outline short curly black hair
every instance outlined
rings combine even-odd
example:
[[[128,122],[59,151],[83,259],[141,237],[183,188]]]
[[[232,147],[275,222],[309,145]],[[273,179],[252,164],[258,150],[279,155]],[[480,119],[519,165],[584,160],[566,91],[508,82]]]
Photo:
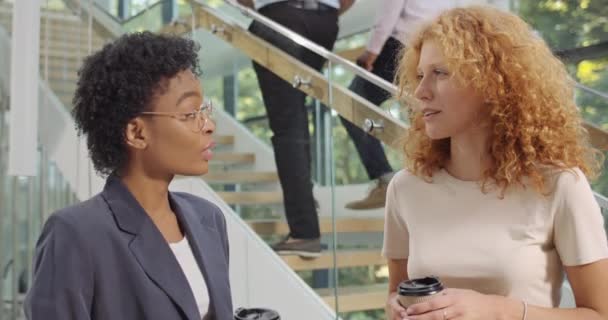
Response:
[[[194,41],[176,36],[160,35],[149,32],[140,32],[123,35],[118,39],[106,45],[99,51],[86,58],[78,73],[79,77],[73,101],[74,108],[72,112],[75,119],[78,132],[85,135],[89,152],[96,171],[104,176],[112,174],[123,168],[128,158],[124,130],[129,121],[148,108],[155,94],[164,92],[169,79],[184,70],[190,70],[199,77],[198,53],[199,47]]]

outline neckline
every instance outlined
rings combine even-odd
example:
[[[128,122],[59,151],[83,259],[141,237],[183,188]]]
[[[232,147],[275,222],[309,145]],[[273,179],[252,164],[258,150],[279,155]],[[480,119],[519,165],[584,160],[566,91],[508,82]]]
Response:
[[[481,180],[463,180],[456,177],[449,173],[445,168],[441,168],[438,172],[440,173],[440,176],[444,177],[444,178],[446,182],[456,184],[479,188],[481,184]]]
[[[176,247],[183,246],[183,245],[188,243],[187,238],[184,234],[184,237],[180,240],[176,242],[170,243],[169,242],[170,247]]]

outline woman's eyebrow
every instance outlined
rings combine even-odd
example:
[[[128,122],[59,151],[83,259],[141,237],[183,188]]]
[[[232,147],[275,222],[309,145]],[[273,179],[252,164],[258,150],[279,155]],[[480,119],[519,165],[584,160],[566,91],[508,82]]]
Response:
[[[177,99],[176,106],[177,106],[184,100],[189,97],[193,96],[201,98],[199,97],[201,97],[199,93],[195,91],[189,91],[184,93]]]

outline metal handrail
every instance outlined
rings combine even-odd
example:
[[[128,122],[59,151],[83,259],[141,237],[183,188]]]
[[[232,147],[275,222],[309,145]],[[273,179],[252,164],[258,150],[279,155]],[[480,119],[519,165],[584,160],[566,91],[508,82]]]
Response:
[[[575,87],[581,90],[592,94],[600,97],[606,100],[608,100],[608,94],[589,87],[577,82],[575,82]]]
[[[605,196],[594,191],[593,191],[595,198],[601,208],[606,209],[608,209],[608,198]],[[608,220],[605,222],[608,223]]]
[[[288,38],[300,45],[312,51],[331,62],[339,64],[345,67],[350,71],[379,87],[385,90],[395,97],[398,91],[397,87],[393,84],[358,66],[350,61],[343,58],[302,36],[281,25],[251,9],[240,4],[234,0],[223,0],[228,4],[240,10],[242,14],[251,18],[261,23]],[[579,89],[602,98],[608,100],[608,94],[594,89],[575,81],[575,87]],[[202,6],[201,0],[193,0]]]
[[[147,13],[151,9],[159,5],[160,5],[169,0],[159,0],[155,2],[150,4],[146,4],[146,6],[141,10],[125,19],[123,19],[111,13],[105,8],[94,0],[93,5],[116,22],[122,25],[134,20]]]
[[[147,4],[146,7],[135,14],[126,19],[125,19],[121,22],[124,24],[134,20],[146,14],[151,9],[168,1],[169,0],[160,0],[151,4]]]
[[[277,32],[283,35],[300,45],[312,51],[331,62],[341,65],[362,78],[383,89],[393,96],[396,96],[398,90],[395,85],[347,60],[300,35],[249,8],[239,4],[236,0],[224,0],[224,2],[237,9],[244,15],[253,19],[263,24]],[[134,15],[124,20],[117,17],[108,12],[95,1],[92,1],[96,7],[107,15],[111,16],[116,22],[123,24],[127,23],[145,14],[152,8],[162,4],[168,0],[159,0],[151,4],[147,4],[146,7]],[[575,81],[575,87],[586,92],[608,100],[608,94],[598,91]],[[200,0],[193,0],[200,5],[206,5]]]
[[[241,5],[234,0],[223,0],[228,4],[241,11],[242,14],[251,18],[263,24],[309,50],[324,58],[330,62],[340,64],[350,71],[388,92],[392,95],[396,95],[397,89],[395,85],[362,68],[350,61],[345,59],[304,37],[298,34],[251,9]],[[193,0],[200,5],[204,6],[206,5],[199,0]]]
[[[95,0],[93,2],[93,6],[94,6],[99,10],[104,13],[117,23],[119,24],[123,24],[124,22],[121,18],[116,16],[113,14],[109,12]]]

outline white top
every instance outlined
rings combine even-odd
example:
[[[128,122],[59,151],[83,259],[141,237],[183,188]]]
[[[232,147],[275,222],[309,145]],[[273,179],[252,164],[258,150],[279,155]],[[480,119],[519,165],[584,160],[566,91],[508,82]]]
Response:
[[[382,4],[379,5],[374,26],[368,43],[367,50],[375,54],[379,54],[388,38],[392,37],[405,44],[409,38],[415,33],[422,23],[426,21],[431,20],[444,11],[455,7],[465,5],[475,1],[455,0],[382,0]]]
[[[273,3],[282,2],[288,1],[286,0],[254,0],[254,5],[256,10]],[[340,8],[340,4],[339,0],[320,0],[319,2],[335,8],[338,9]]]
[[[208,312],[210,300],[207,286],[201,271],[193,255],[192,251],[186,236],[181,241],[169,244],[181,268],[185,275],[193,294],[202,320]]]
[[[482,293],[506,296],[525,300],[530,304],[547,307],[559,306],[563,277],[563,266],[573,266],[591,263],[608,257],[608,243],[600,210],[587,180],[579,169],[574,169],[576,175],[569,171],[553,172],[548,187],[554,191],[545,197],[532,188],[515,187],[508,189],[502,200],[498,190],[491,190],[484,195],[476,182],[458,180],[444,170],[437,171],[431,184],[406,171],[400,171],[394,177],[388,187],[383,255],[392,259],[408,259],[408,277],[413,278],[435,275],[440,277],[447,287],[472,289]]]

